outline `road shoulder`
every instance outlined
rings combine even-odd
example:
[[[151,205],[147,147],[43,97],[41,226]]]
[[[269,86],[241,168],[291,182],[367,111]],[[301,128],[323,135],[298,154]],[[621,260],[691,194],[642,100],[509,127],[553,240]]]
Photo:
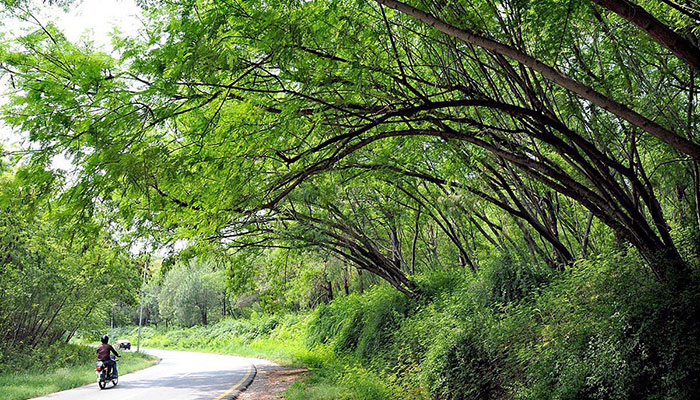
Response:
[[[258,373],[247,388],[243,389],[235,399],[240,400],[266,400],[281,399],[287,388],[306,373],[306,369],[302,368],[282,366],[269,360],[259,359],[254,359],[253,363]]]

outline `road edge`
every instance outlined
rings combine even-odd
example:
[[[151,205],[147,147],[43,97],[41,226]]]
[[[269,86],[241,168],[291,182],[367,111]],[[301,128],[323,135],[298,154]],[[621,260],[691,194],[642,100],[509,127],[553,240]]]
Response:
[[[231,399],[234,400],[238,398],[242,392],[246,390],[252,383],[257,375],[257,367],[252,363],[251,362],[252,373],[251,373],[249,378],[244,381],[239,387]]]
[[[248,362],[250,363],[249,370],[245,377],[225,392],[219,396],[214,399],[217,400],[236,400],[242,392],[248,388],[255,378],[257,374],[257,368],[252,362]]]

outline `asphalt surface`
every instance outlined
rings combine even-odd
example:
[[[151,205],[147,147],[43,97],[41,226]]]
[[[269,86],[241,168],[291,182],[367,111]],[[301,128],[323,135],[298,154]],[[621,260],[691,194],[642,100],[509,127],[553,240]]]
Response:
[[[215,400],[231,399],[242,388],[248,385],[254,376],[255,369],[251,362],[244,358],[240,357],[201,353],[158,350],[143,350],[162,359],[159,364],[139,371],[119,376],[118,386],[112,386],[110,382],[105,390],[100,390],[96,382],[85,386],[52,394],[37,399],[69,400],[93,400],[97,398],[101,400],[117,399],[122,400],[181,400],[202,399]]]

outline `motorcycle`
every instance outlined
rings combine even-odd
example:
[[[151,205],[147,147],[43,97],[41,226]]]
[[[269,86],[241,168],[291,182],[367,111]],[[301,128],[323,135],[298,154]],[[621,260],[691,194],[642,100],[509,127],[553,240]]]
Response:
[[[97,361],[96,369],[97,379],[98,384],[100,389],[104,389],[110,381],[114,387],[118,382],[118,377],[112,377],[113,373],[112,372],[113,368],[111,368],[102,361]],[[118,361],[112,354],[109,358],[116,363]]]

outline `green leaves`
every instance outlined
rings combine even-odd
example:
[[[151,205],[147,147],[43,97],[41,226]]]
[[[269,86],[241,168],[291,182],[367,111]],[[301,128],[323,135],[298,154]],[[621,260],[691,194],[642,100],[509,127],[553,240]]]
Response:
[[[489,260],[494,249],[516,252],[519,258],[554,266],[588,250],[591,228],[603,239],[619,238],[644,246],[673,249],[663,210],[681,202],[693,209],[691,178],[671,147],[588,102],[550,80],[536,66],[547,65],[612,101],[621,102],[684,138],[698,123],[687,69],[637,29],[585,2],[563,0],[420,3],[437,19],[491,38],[538,61],[527,65],[442,33],[404,13],[368,1],[249,1],[235,3],[186,1],[149,6],[140,38],[115,37],[117,59],[66,41],[53,26],[46,29],[52,36],[34,33],[3,44],[0,59],[17,87],[4,111],[5,119],[40,147],[34,159],[46,165],[53,154],[72,155],[78,174],[67,185],[63,199],[73,212],[65,214],[76,223],[104,210],[135,235],[168,242],[180,239],[227,248],[282,245],[298,250],[312,245],[322,254],[330,251],[340,257],[351,257],[341,239],[352,233],[377,251],[376,259],[391,259],[403,268],[423,257],[427,269],[445,265],[479,264],[480,257]],[[685,22],[664,6],[643,4],[669,25]],[[674,178],[649,172],[675,165]],[[588,224],[589,210],[596,219]]]
[[[66,210],[65,205],[55,201],[54,196],[58,187],[54,173],[35,166],[24,166],[14,175],[3,175],[0,193],[0,255],[3,271],[0,275],[0,308],[4,309],[0,321],[0,338],[9,346],[15,346],[21,351],[43,344],[52,343],[70,336],[82,325],[101,316],[111,306],[109,302],[132,297],[138,282],[138,268],[128,256],[128,250],[118,245],[106,230],[102,222],[92,218],[79,230],[70,230],[61,221]]]

